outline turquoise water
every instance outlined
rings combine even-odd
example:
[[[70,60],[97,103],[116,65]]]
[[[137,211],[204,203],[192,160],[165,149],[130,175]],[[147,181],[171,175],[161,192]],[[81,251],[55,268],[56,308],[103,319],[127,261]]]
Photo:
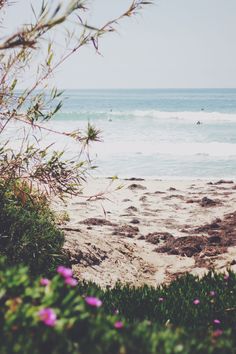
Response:
[[[57,116],[53,125],[64,131],[72,130],[84,127],[88,121],[101,130],[102,143],[92,145],[90,151],[92,158],[99,167],[95,173],[100,176],[117,175],[121,177],[182,178],[212,178],[235,177],[236,173],[236,89],[174,90],[158,90],[71,90],[65,92],[66,99],[62,110]],[[66,147],[69,153],[75,156],[79,150],[75,145],[66,142]],[[61,147],[65,142],[61,140]],[[197,124],[198,120],[202,124]]]

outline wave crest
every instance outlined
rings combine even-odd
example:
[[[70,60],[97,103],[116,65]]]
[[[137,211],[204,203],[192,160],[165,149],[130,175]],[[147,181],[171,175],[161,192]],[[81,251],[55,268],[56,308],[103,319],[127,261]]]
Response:
[[[106,120],[110,118],[119,118],[123,119],[128,118],[147,118],[159,120],[176,120],[190,122],[195,122],[199,121],[203,123],[230,122],[236,122],[236,113],[229,113],[213,112],[199,111],[195,112],[189,111],[179,111],[174,112],[170,111],[146,110],[139,110],[113,111],[102,110],[98,111],[70,111],[60,112],[57,116],[58,119],[63,120],[73,120],[104,119]]]

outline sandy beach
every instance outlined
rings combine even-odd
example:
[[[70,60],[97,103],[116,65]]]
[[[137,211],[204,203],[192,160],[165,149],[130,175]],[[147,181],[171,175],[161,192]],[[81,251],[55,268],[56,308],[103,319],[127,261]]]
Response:
[[[147,284],[155,286],[161,283],[166,283],[187,272],[201,276],[211,268],[221,272],[229,269],[236,270],[236,184],[229,180],[213,180],[175,181],[131,179],[127,180],[114,180],[107,178],[89,179],[80,197],[73,197],[64,204],[60,203],[54,204],[54,208],[58,213],[67,212],[70,220],[62,225],[66,237],[65,250],[71,259],[75,275],[80,279],[96,282],[102,286],[112,286],[118,281],[136,285]]]

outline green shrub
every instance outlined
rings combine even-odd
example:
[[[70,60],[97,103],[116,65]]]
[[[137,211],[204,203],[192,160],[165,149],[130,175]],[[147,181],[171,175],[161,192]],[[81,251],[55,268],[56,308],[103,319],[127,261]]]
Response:
[[[168,286],[156,288],[143,287],[136,289],[131,287],[118,285],[114,290],[103,290],[94,284],[76,283],[68,269],[58,269],[58,273],[51,280],[29,277],[26,268],[9,268],[1,261],[0,268],[0,342],[1,354],[19,353],[28,354],[50,353],[89,354],[226,354],[236,354],[235,318],[236,304],[235,297],[236,277],[231,273],[228,280],[219,275],[212,274],[200,280],[189,276],[181,278]],[[200,304],[194,304],[192,300],[201,293]],[[159,300],[160,294],[165,296],[165,302]],[[211,321],[217,318],[222,322],[215,324]],[[212,289],[216,289],[214,295],[208,295]],[[93,299],[89,301],[88,296],[97,296]],[[182,301],[175,299],[181,295]],[[154,308],[153,313],[146,309]],[[117,305],[122,312],[118,313]],[[101,301],[96,297],[100,296]]]
[[[45,199],[36,193],[26,191],[28,187],[25,185],[18,189],[0,186],[0,255],[4,256],[9,264],[25,263],[33,274],[46,274],[54,270],[59,261],[60,264],[64,258],[61,251],[64,241],[63,233],[57,227],[53,215]]]

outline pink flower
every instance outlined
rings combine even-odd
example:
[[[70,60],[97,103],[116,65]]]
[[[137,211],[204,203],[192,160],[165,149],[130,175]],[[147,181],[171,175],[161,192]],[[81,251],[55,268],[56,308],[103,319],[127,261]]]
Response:
[[[40,279],[40,283],[42,286],[46,286],[50,284],[50,280],[46,278],[42,278]]]
[[[86,297],[85,300],[87,304],[93,307],[94,307],[98,308],[102,306],[102,301],[99,299],[95,297]]]
[[[120,329],[124,327],[123,323],[120,321],[116,321],[118,322],[115,322],[114,326],[116,329]]]
[[[222,335],[223,333],[223,331],[219,329],[218,329],[216,330],[212,333],[212,335],[215,339],[216,338]]]
[[[226,282],[229,278],[229,275],[227,273],[224,277],[224,279]]]
[[[195,306],[196,305],[200,304],[200,300],[199,299],[195,299],[193,302]]]
[[[213,322],[215,324],[220,324],[222,322],[220,320],[216,319],[214,319]]]
[[[44,308],[38,312],[38,314],[41,320],[42,321],[48,326],[54,327],[53,326],[55,325],[57,317],[53,309],[49,308]]]
[[[57,269],[57,271],[61,276],[65,278],[69,278],[72,277],[73,274],[72,269],[64,267],[65,266],[59,266]]]
[[[210,293],[209,293],[211,297],[213,297],[217,294],[216,293],[215,291],[210,291]]]
[[[161,296],[158,300],[160,301],[158,302],[163,302],[164,300],[163,296],[162,298]]]
[[[72,286],[70,287],[74,287],[78,284],[77,280],[71,277],[69,277],[65,279],[65,284]]]

